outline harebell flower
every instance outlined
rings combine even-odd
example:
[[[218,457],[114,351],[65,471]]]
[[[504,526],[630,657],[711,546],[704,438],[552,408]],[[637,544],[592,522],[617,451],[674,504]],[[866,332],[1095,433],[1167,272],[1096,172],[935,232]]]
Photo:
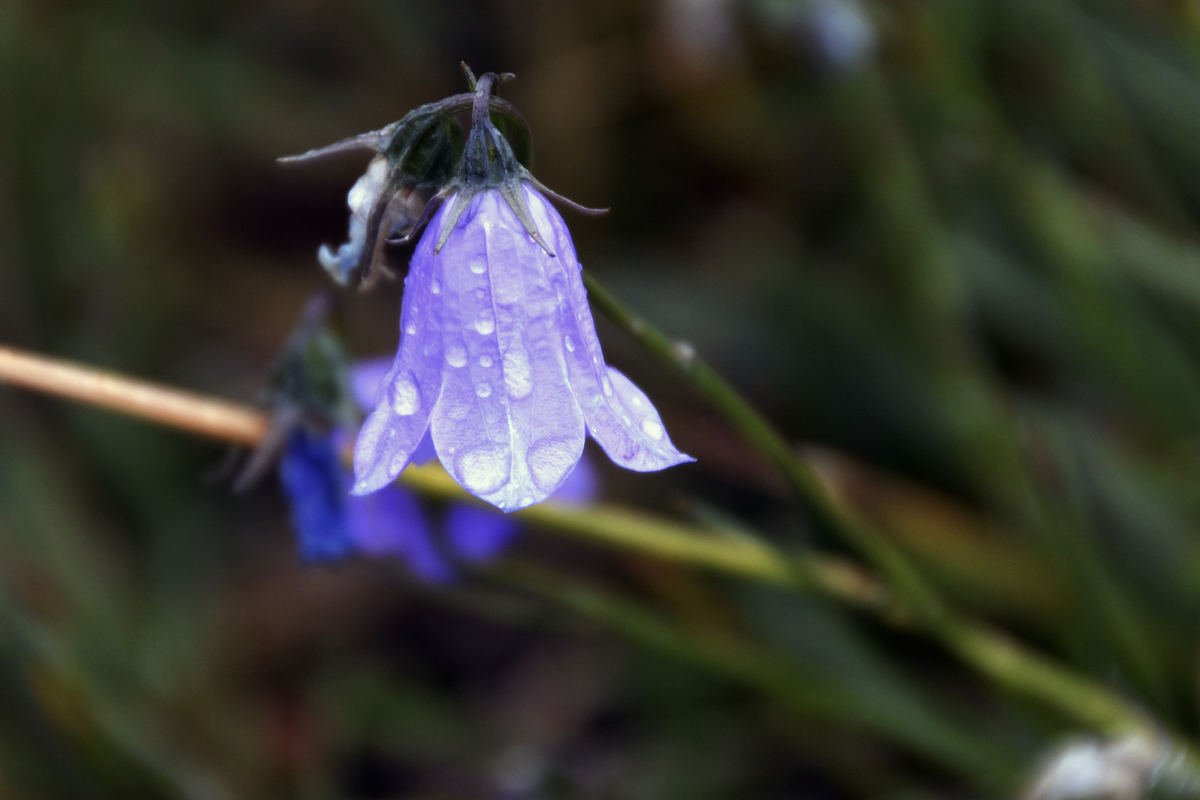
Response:
[[[514,156],[511,146],[489,117],[490,90],[497,77],[488,73],[477,81],[470,131],[457,175],[433,198],[422,217],[433,215],[413,254],[403,297],[400,347],[356,442],[354,495],[369,495],[391,484],[429,438],[441,463],[465,490],[505,511],[513,511],[547,499],[568,477],[581,457],[586,433],[592,436],[616,464],[636,471],[654,471],[693,459],[674,448],[652,403],[627,377],[604,363],[568,227],[545,195],[563,200],[540,184]]]

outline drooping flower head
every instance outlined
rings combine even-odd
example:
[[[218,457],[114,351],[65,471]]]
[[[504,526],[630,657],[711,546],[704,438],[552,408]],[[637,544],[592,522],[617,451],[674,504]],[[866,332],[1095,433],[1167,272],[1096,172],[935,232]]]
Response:
[[[508,512],[547,499],[565,480],[581,457],[586,432],[590,433],[615,463],[636,471],[651,471],[693,460],[673,447],[657,412],[644,393],[618,371],[606,365],[594,327],[574,248],[566,224],[544,195],[549,192],[517,161],[506,139],[489,119],[489,95],[494,76],[488,73],[478,80],[470,133],[457,177],[434,200],[442,201],[416,248],[405,283],[399,351],[355,444],[355,495],[366,495],[388,486],[411,461],[428,434],[446,470],[469,492]]]

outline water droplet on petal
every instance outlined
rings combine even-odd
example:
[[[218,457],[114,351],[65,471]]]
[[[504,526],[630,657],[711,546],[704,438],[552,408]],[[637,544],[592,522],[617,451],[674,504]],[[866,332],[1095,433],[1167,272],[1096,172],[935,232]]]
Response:
[[[467,354],[464,346],[458,343],[454,343],[447,348],[446,355],[447,362],[452,366],[457,368],[465,366],[467,359]]]
[[[458,476],[466,489],[477,496],[491,494],[506,484],[509,479],[509,452],[507,448],[492,444],[485,444],[463,452],[455,460]]]
[[[490,384],[483,382],[476,386],[476,394],[481,398],[486,398],[491,395],[492,391]]]
[[[664,434],[664,428],[657,422],[650,419],[642,420],[641,427],[646,435],[655,440],[661,439]]]
[[[632,422],[631,418],[628,415],[624,414],[622,416],[622,420],[625,425],[629,426]]]
[[[470,263],[470,268],[473,273],[478,274],[483,274],[487,268],[487,260],[479,256],[478,258],[472,259]]]
[[[417,330],[417,326],[414,322],[410,320],[406,325],[405,332],[410,335],[415,335]]]
[[[631,398],[631,404],[635,407],[639,408],[644,406],[644,402],[642,398],[636,395]]]
[[[575,344],[571,336],[567,335],[564,341],[566,349],[570,352],[573,352],[575,349]]]
[[[612,384],[610,380],[606,375],[602,379],[602,385],[603,391],[606,396],[612,396],[614,392]]]
[[[440,282],[435,278],[431,283],[430,289],[433,294],[439,294],[441,290],[441,286]]]
[[[482,355],[479,360],[480,365],[483,367],[489,367],[493,364],[493,359],[487,355]]]
[[[503,354],[503,366],[506,385],[510,396],[516,399],[524,398],[532,392],[532,370],[528,352],[518,343]]]
[[[482,335],[487,335],[492,333],[495,329],[495,321],[490,312],[483,312],[474,323],[474,327],[477,332]]]
[[[410,373],[403,373],[395,380],[390,388],[390,400],[392,408],[398,415],[407,416],[411,415],[419,409],[421,400],[419,390]]]

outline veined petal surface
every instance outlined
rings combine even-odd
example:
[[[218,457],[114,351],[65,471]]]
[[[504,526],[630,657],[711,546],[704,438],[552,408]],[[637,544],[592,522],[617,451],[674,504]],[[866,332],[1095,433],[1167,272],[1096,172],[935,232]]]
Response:
[[[653,471],[695,460],[674,447],[656,410],[645,394],[623,375],[605,364],[582,280],[581,269],[566,225],[557,211],[542,195],[526,185],[525,192],[533,218],[559,256],[552,279],[557,298],[558,325],[571,386],[585,417],[588,431],[617,465],[636,471]]]
[[[463,488],[508,512],[544,500],[557,489],[581,456],[585,433],[583,416],[568,380],[557,323],[557,298],[549,278],[554,261],[532,240],[497,191],[489,190],[476,194],[435,261],[443,295],[444,382],[442,396],[432,418],[433,439],[442,463]]]

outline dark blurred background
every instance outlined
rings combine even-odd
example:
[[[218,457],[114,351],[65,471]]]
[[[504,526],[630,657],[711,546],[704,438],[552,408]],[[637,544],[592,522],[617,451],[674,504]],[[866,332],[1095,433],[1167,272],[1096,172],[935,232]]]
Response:
[[[1184,736],[1199,730],[1197,645],[1200,567],[1200,6],[1193,0],[442,0],[300,0],[296,2],[0,1],[0,341],[250,403],[308,295],[327,284],[314,253],[346,237],[346,193],[365,165],[356,155],[285,170],[273,160],[393,122],[414,106],[465,90],[458,64],[518,74],[500,90],[529,120],[539,179],[576,202],[613,209],[599,220],[568,215],[582,263],[668,334],[687,339],[799,444],[827,481],[896,539],[951,598],[1083,674],[1124,692]],[[657,637],[610,614],[605,624],[483,573],[434,589],[387,562],[303,568],[275,484],[242,499],[202,479],[222,459],[220,444],[8,388],[0,392],[0,798],[533,798],[798,798],[1011,796],[1070,723],[1035,703],[996,692],[931,644],[820,602],[529,531],[520,555],[638,602],[683,638]],[[701,523],[753,530],[785,547],[838,545],[789,499],[781,481],[684,383],[600,321],[607,357],[653,397],[675,442],[699,462],[655,475],[621,473],[596,454],[606,498]],[[356,357],[395,350],[400,283],[346,298],[347,340]],[[691,634],[723,642],[721,651],[688,648]],[[408,251],[388,254],[402,272]]]

